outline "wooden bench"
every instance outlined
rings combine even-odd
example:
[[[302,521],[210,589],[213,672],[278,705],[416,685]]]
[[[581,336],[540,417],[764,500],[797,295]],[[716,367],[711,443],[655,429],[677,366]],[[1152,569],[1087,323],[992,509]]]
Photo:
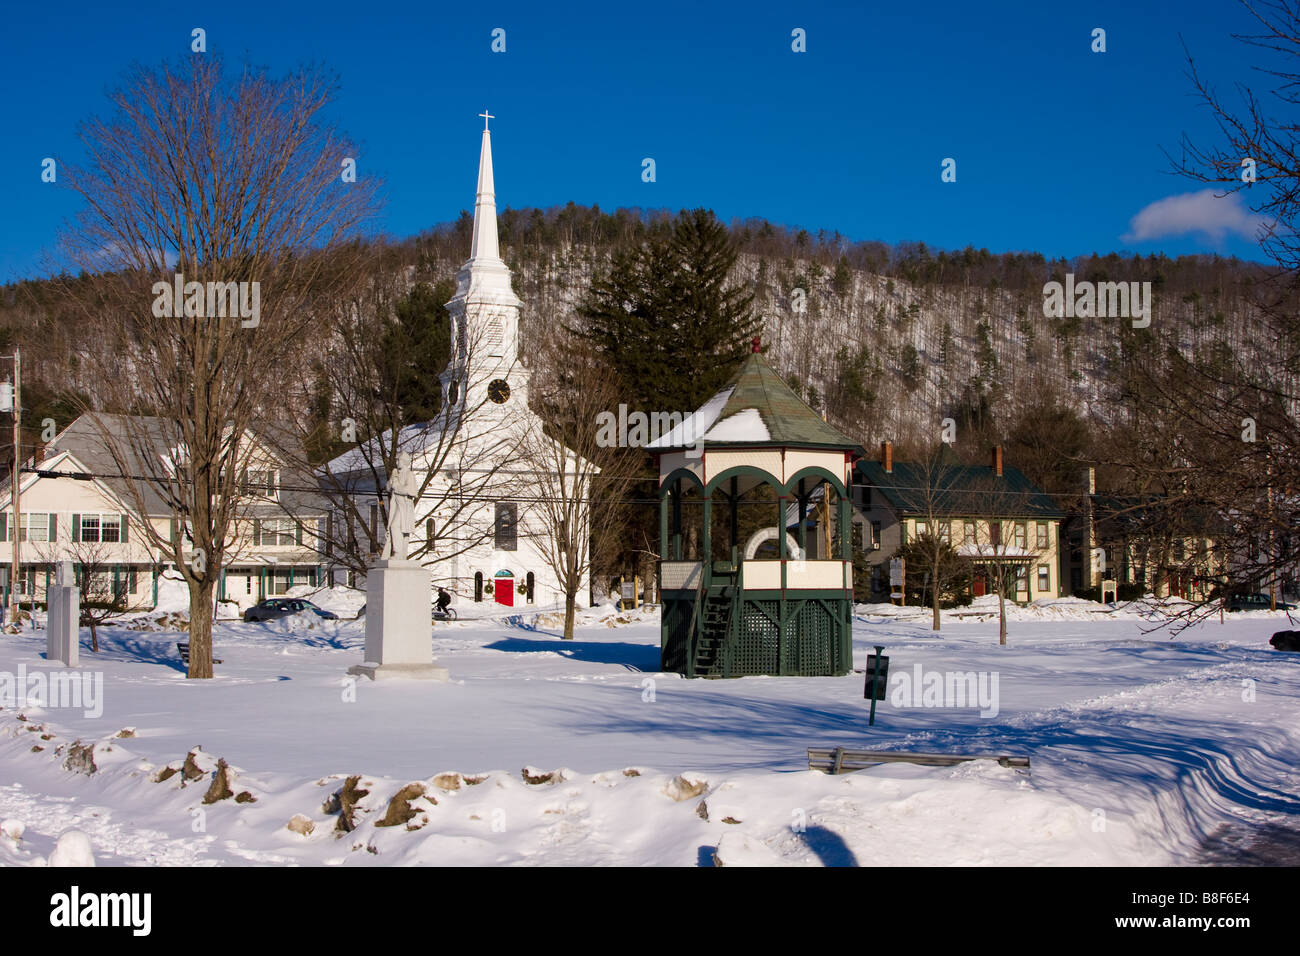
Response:
[[[808,748],[809,769],[835,774],[854,772],[880,763],[899,762],[913,763],[926,766],[953,766],[973,760],[993,760],[1003,767],[1030,769],[1030,757],[998,754],[960,755],[890,751],[852,750],[840,747],[836,748]]]
[[[185,667],[188,668],[190,660],[190,646],[188,642],[177,642],[176,646]],[[213,661],[214,664],[223,664],[223,660],[214,658]]]

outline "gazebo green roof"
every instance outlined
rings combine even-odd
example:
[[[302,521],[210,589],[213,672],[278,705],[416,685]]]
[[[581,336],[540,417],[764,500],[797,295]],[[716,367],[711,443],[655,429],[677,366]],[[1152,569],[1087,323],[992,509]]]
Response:
[[[705,447],[744,446],[835,448],[865,454],[860,444],[829,424],[788,386],[765,360],[761,352],[755,350],[744,361],[729,383],[677,427],[648,446],[654,452],[694,446],[702,437]]]

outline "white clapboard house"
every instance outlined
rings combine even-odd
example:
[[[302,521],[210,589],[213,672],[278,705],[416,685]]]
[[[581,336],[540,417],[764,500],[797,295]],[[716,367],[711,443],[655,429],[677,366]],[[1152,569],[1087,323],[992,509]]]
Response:
[[[97,578],[83,588],[89,595],[111,595],[133,609],[147,609],[156,605],[159,574],[175,565],[171,555],[158,547],[146,531],[146,523],[169,540],[180,532],[165,503],[146,482],[136,481],[140,495],[133,494],[105,442],[127,441],[126,432],[158,434],[156,453],[162,458],[172,453],[161,428],[150,428],[151,419],[99,414],[97,424],[82,414],[43,448],[37,461],[24,466],[19,500],[20,514],[16,536],[8,481],[0,490],[0,584],[8,604],[12,550],[17,536],[20,561],[19,594],[22,602],[44,603],[46,589],[53,583],[55,562],[72,560],[80,577],[88,571]],[[325,514],[307,478],[291,479],[292,469],[273,449],[273,443],[250,436],[248,477],[236,529],[229,545],[217,597],[247,605],[300,584],[322,584],[325,576],[317,542]]]

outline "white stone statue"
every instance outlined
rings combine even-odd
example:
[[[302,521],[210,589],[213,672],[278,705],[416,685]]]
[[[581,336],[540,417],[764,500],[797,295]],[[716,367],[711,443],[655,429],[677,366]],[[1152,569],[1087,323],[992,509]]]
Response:
[[[418,490],[416,479],[412,467],[412,456],[406,452],[399,452],[393,472],[388,479],[387,534],[383,554],[384,559],[407,560],[409,539],[413,532],[415,520],[414,514],[415,500]]]

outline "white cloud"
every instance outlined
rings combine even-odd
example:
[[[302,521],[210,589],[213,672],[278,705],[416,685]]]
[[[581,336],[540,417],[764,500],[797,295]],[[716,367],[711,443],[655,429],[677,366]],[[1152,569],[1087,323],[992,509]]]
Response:
[[[1259,231],[1266,227],[1267,219],[1251,210],[1244,204],[1240,192],[1219,196],[1213,188],[1200,191],[1172,196],[1151,203],[1138,212],[1131,221],[1128,233],[1122,237],[1126,241],[1143,241],[1173,236],[1199,234],[1219,243],[1229,233],[1251,240],[1259,239]]]

